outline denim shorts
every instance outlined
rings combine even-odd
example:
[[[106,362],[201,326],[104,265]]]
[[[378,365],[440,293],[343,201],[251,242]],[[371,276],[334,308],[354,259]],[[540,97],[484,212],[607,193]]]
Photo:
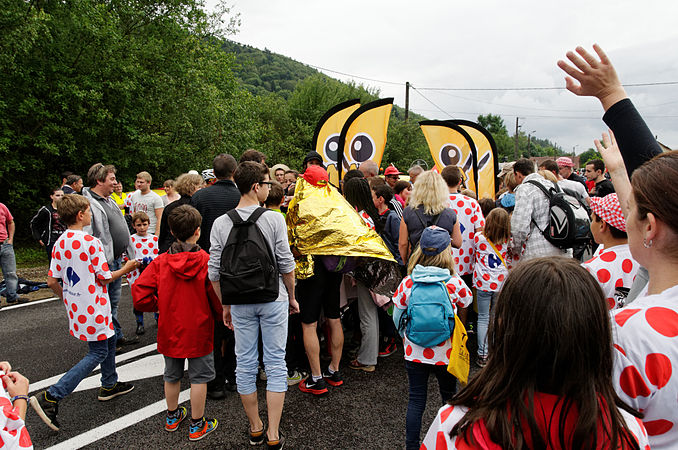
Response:
[[[191,384],[204,384],[211,381],[215,378],[214,358],[212,353],[201,357],[193,358],[188,358],[188,370],[189,380]],[[164,356],[165,364],[165,369],[163,379],[167,382],[174,383],[179,381],[183,378],[184,368],[184,362],[187,358],[175,358]]]

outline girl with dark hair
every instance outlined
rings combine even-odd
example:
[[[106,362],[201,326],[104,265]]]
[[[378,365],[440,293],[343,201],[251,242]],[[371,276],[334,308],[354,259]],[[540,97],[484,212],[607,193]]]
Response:
[[[409,182],[404,180],[400,180],[395,183],[393,190],[395,199],[401,204],[403,208],[405,208],[410,195],[412,190],[412,184]]]
[[[638,449],[647,447],[647,433],[638,417],[642,416],[617,397],[612,381],[613,359],[612,335],[607,305],[599,285],[574,259],[562,257],[547,257],[523,262],[510,273],[498,298],[494,318],[490,325],[488,336],[489,355],[487,364],[449,404],[441,408],[426,437],[422,448],[603,449]]]
[[[370,228],[377,231],[377,233],[382,233],[383,225],[379,219],[379,214],[374,204],[370,187],[368,181],[364,178],[353,177],[346,182],[343,187],[343,193],[346,200],[354,207],[361,217]]]

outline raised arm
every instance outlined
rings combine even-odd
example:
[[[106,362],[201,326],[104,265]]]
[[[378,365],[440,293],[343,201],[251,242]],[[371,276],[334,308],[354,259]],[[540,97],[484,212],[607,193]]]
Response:
[[[600,46],[594,43],[594,49],[598,57],[593,56],[580,46],[576,48],[576,53],[571,51],[566,54],[571,64],[559,59],[557,64],[566,74],[566,88],[577,96],[592,96],[598,98],[605,112],[603,119],[615,135],[629,176],[637,167],[657,154],[661,153],[661,149],[650,130],[628,97],[611,62]]]

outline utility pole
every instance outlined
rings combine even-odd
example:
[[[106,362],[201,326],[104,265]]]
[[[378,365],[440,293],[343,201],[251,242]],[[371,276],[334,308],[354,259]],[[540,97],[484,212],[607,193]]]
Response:
[[[516,123],[514,141],[514,160],[518,160],[518,140],[519,134],[518,136],[519,128],[519,117],[516,117]]]
[[[408,121],[409,113],[409,93],[410,85],[409,81],[407,82],[406,83],[405,104],[405,121]]]

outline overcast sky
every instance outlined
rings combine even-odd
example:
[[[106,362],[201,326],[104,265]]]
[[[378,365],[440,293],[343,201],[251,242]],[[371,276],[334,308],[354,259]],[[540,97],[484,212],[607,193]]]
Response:
[[[384,1],[238,0],[232,5],[242,22],[239,32],[231,38],[238,42],[285,55],[303,63],[362,77],[402,84],[396,85],[354,78],[358,82],[379,89],[382,97],[394,96],[396,105],[405,106],[405,81],[422,90],[410,92],[410,109],[432,119],[462,118],[476,121],[478,114],[494,113],[502,115],[510,135],[514,133],[515,117],[520,117],[521,129],[538,137],[551,139],[567,151],[581,152],[593,146],[592,140],[605,130],[600,104],[594,99],[577,97],[565,90],[519,91],[435,91],[422,88],[471,88],[564,87],[564,74],[555,63],[578,44],[590,49],[594,42],[599,43],[611,58],[624,84],[678,81],[678,32],[676,26],[678,1],[575,1],[563,2],[541,1]],[[672,148],[678,148],[678,85],[646,87],[628,87],[627,91],[659,140]],[[348,80],[352,78],[325,71],[334,78]]]

